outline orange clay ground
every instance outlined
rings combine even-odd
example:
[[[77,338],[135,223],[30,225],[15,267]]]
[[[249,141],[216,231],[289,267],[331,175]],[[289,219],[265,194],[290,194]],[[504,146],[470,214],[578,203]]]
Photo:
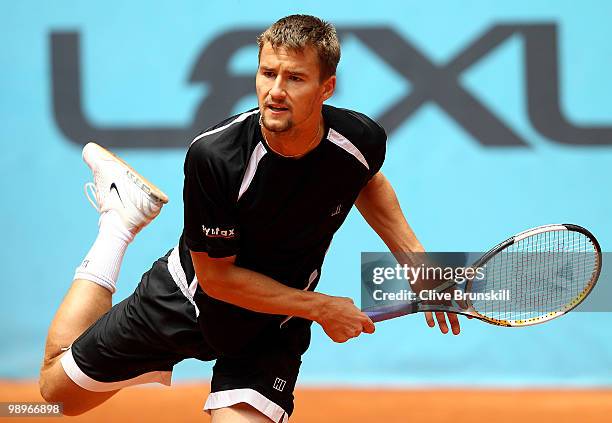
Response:
[[[529,391],[507,390],[461,390],[329,389],[302,388],[296,391],[296,410],[289,422],[296,423],[311,422],[315,423],[334,422],[453,422],[506,422],[510,423],[543,422],[612,422],[612,390],[533,390]],[[169,388],[152,386],[129,388],[119,393],[103,405],[83,416],[68,418],[72,423],[93,422],[108,423],[118,421],[155,423],[153,422],[209,422],[209,418],[201,409],[206,397],[208,385],[179,384]],[[8,382],[0,382],[0,401],[41,401],[35,383]],[[3,421],[43,421],[58,422],[59,418],[10,418]]]

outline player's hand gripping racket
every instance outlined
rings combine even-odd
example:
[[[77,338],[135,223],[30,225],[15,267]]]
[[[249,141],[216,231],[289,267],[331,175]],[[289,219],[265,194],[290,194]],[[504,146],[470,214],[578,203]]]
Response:
[[[524,326],[542,323],[562,315],[573,309],[582,302],[595,286],[601,270],[601,250],[598,242],[589,231],[579,226],[570,224],[557,224],[538,227],[522,232],[497,245],[473,264],[472,268],[483,268],[484,278],[466,281],[460,289],[466,293],[507,291],[507,297],[504,301],[472,300],[468,294],[465,301],[453,301],[438,305],[428,301],[417,301],[381,307],[371,307],[363,311],[375,322],[381,321],[417,312],[436,311],[455,313],[471,316],[492,324],[504,326]],[[459,282],[447,281],[433,288],[437,292],[450,292],[458,289]]]

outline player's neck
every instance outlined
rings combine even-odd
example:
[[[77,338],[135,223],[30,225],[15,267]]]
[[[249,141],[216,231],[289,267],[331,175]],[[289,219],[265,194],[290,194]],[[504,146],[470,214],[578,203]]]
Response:
[[[282,156],[292,158],[298,158],[303,156],[318,146],[323,136],[324,130],[324,126],[322,116],[318,121],[306,128],[294,128],[288,131],[278,132],[270,131],[261,125],[262,134],[270,149]]]

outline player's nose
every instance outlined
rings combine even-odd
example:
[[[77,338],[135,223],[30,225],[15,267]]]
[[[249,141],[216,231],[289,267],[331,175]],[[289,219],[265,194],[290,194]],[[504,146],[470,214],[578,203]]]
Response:
[[[285,97],[286,95],[283,78],[279,75],[278,75],[274,82],[274,83],[270,90],[270,96],[274,99],[281,99]]]

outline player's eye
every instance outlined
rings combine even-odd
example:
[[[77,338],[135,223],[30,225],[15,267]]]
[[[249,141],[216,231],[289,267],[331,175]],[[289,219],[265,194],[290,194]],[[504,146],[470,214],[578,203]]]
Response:
[[[302,81],[302,78],[299,77],[294,75],[292,75],[288,78],[292,81],[297,82]]]
[[[265,77],[270,78],[275,78],[275,76],[276,76],[274,72],[270,71],[264,71],[263,74]]]

